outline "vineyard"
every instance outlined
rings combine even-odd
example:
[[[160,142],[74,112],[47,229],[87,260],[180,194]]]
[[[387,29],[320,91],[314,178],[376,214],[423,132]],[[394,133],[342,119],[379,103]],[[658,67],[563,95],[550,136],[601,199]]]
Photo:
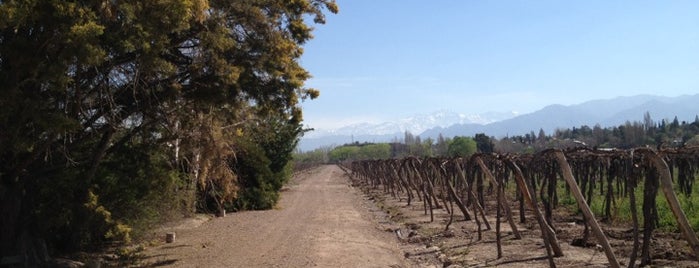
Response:
[[[696,266],[699,254],[699,241],[695,232],[699,225],[699,221],[691,216],[695,216],[692,193],[699,168],[699,147],[654,150],[647,148],[640,148],[625,150],[577,148],[564,150],[550,149],[534,154],[477,154],[462,158],[422,158],[411,157],[400,159],[370,160],[343,163],[341,167],[357,182],[390,198],[404,202],[408,206],[420,205],[431,222],[443,223],[444,231],[460,219],[476,228],[477,241],[482,241],[485,234],[494,232],[497,258],[503,258],[503,239],[519,240],[525,235],[539,235],[550,267],[556,267],[555,259],[565,255],[558,237],[562,224],[556,215],[567,209],[575,216],[581,218],[582,231],[570,239],[570,245],[585,247],[595,247],[604,253],[609,266],[616,267],[626,264],[631,267],[655,264],[655,259],[664,258],[673,261],[693,261]],[[655,240],[662,236],[682,243],[675,254],[659,254],[661,250]],[[518,223],[532,222],[538,232],[520,232]],[[622,243],[610,243],[610,237],[628,241],[631,249],[620,249]],[[448,217],[441,219],[435,217],[438,211],[446,211]],[[507,233],[503,233],[501,224],[509,227]]]

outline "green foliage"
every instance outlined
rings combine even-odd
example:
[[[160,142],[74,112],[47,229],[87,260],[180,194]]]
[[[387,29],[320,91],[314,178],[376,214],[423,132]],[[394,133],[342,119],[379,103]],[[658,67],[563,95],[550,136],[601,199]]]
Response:
[[[318,164],[327,163],[329,159],[328,153],[332,150],[329,148],[319,148],[312,151],[306,152],[298,152],[294,153],[293,158],[296,164],[300,164],[311,163]]]
[[[329,161],[334,163],[350,160],[357,160],[380,159],[387,159],[391,157],[391,146],[385,143],[371,144],[358,144],[341,146],[335,148],[329,152]]]
[[[482,153],[490,153],[494,152],[494,144],[491,139],[491,138],[486,135],[483,133],[479,133],[475,135],[474,140],[476,142],[478,151]]]
[[[357,142],[337,147],[331,150],[327,154],[330,162],[340,162],[350,160],[357,160],[380,159],[397,158],[409,156],[423,157],[444,156],[453,156],[457,155],[466,156],[470,155],[480,150],[484,152],[492,152],[494,147],[492,139],[484,134],[476,134],[477,140],[467,137],[444,138],[441,134],[436,141],[431,138],[422,139],[418,136],[414,136],[409,132],[404,132],[404,143],[392,142],[394,143],[361,143]]]
[[[568,129],[557,129],[553,135],[545,137],[542,129],[537,137],[534,132],[528,134],[509,137],[496,141],[496,152],[513,152],[522,153],[538,151],[549,148],[566,148],[584,146],[604,148],[613,148],[654,147],[669,147],[692,146],[699,144],[699,115],[693,122],[681,121],[675,117],[673,120],[663,119],[658,122],[652,120],[649,113],[644,113],[644,121],[628,121],[623,124],[604,128],[598,124],[592,127],[585,125]]]
[[[666,231],[674,231],[678,228],[675,218],[663,193],[660,190],[656,199],[656,204],[658,215],[659,228]],[[631,225],[632,221],[632,216],[630,208],[629,196],[615,196],[611,206],[612,221],[616,224],[622,224]],[[688,219],[692,227],[695,231],[699,231],[699,195],[690,195],[678,194],[677,196],[681,207]],[[565,190],[567,186],[563,183],[559,183],[557,191],[559,198],[559,204],[572,210],[577,211],[577,204],[573,196]],[[593,200],[588,203],[594,215],[600,219],[604,216],[604,196],[599,195],[599,191],[594,191]],[[636,204],[636,209],[638,213],[639,223],[643,223],[642,207],[643,187],[642,183],[635,188]],[[699,185],[693,184],[694,192],[699,191]],[[679,189],[676,184],[674,191],[679,194]]]
[[[350,160],[354,160],[358,159],[359,155],[359,150],[361,149],[357,146],[340,146],[330,151],[329,156],[330,161],[335,163]]]
[[[171,168],[164,152],[150,145],[129,143],[122,150],[116,151],[104,159],[93,180],[87,181],[78,175],[84,172],[79,168],[68,168],[38,181],[39,196],[35,216],[42,219],[37,225],[50,243],[60,250],[71,250],[94,247],[108,241],[128,241],[131,236],[139,237],[159,219],[181,211],[183,202],[187,195],[183,186],[185,181],[182,174]]]
[[[385,143],[378,144],[371,144],[359,147],[359,155],[360,159],[389,159],[391,154],[390,149],[390,145]]]
[[[182,204],[187,204],[192,192],[186,188],[187,178],[186,174],[172,168],[168,159],[167,151],[158,148],[151,144],[132,144],[109,156],[100,167],[95,180],[101,199],[105,206],[110,209],[115,218],[122,219],[125,223],[135,227],[136,234],[140,235],[160,219],[171,217],[186,208]]]
[[[452,157],[465,157],[469,156],[477,151],[477,145],[475,141],[468,137],[464,137],[458,136],[453,138],[451,142],[448,146],[448,155]]]
[[[238,143],[238,158],[231,163],[239,179],[240,190],[238,194],[238,198],[231,204],[226,205],[233,210],[249,210],[270,209],[275,205],[278,199],[278,191],[281,187],[284,179],[278,176],[270,168],[270,161],[264,151],[259,145],[249,141],[242,141]]]
[[[256,124],[255,128],[251,128],[253,138],[261,147],[270,161],[270,168],[272,172],[277,173],[283,172],[293,157],[293,153],[298,143],[300,137],[303,133],[302,125],[299,124],[300,120],[300,114],[293,113],[290,115],[284,115],[270,114],[264,117],[265,121]]]
[[[269,208],[276,202],[276,193],[290,173],[289,161],[301,131],[300,100],[317,98],[318,90],[303,87],[310,74],[299,65],[304,43],[311,38],[311,27],[305,23],[309,15],[317,23],[324,23],[324,11],[338,12],[334,0],[210,1],[200,0],[122,1],[40,1],[0,1],[0,93],[0,197],[0,210],[7,213],[0,222],[0,229],[15,231],[0,238],[0,249],[6,255],[26,255],[32,249],[19,247],[22,233],[42,233],[51,248],[84,249],[105,242],[124,240],[130,232],[127,225],[140,229],[164,215],[162,211],[184,204],[193,205],[194,191],[200,190],[201,201],[232,202],[240,191],[245,208]],[[231,172],[234,165],[241,170],[241,179],[246,184],[238,188],[238,175]],[[241,141],[244,135],[253,135],[254,141]]]
[[[84,205],[84,206],[88,213],[87,219],[82,219],[89,223],[94,222],[98,228],[92,228],[89,230],[93,232],[92,236],[97,237],[103,234],[103,238],[113,240],[129,242],[130,238],[131,228],[113,219],[110,211],[109,211],[103,206],[98,203],[98,198],[92,191],[88,191],[88,200]]]
[[[435,156],[435,147],[434,140],[430,138],[426,138],[422,143],[422,151],[426,157],[431,157]]]

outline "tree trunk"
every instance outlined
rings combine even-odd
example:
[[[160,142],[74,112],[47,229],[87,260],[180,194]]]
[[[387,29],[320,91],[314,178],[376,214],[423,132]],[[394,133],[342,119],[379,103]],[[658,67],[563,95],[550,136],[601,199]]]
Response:
[[[50,260],[45,242],[40,238],[35,236],[34,225],[30,219],[28,204],[21,184],[17,183],[0,186],[0,212],[2,216],[0,223],[0,256],[3,260],[2,266],[6,265],[10,267],[34,267],[43,265]]]
[[[21,193],[18,184],[14,183],[11,185],[1,185],[2,189],[0,192],[0,212],[2,216],[2,220],[0,222],[0,257],[3,257],[19,255],[18,249],[16,248],[18,236],[20,232],[21,223],[19,223],[22,204]]]

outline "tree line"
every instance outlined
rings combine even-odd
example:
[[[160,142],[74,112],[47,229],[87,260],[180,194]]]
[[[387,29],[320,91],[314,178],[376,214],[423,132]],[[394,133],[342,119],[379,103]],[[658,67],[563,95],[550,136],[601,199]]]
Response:
[[[468,156],[477,152],[492,152],[494,147],[490,137],[488,137],[484,134],[478,134],[474,138],[463,136],[457,136],[450,138],[446,138],[440,134],[436,140],[429,138],[422,140],[419,136],[415,136],[406,130],[403,140],[399,141],[395,138],[393,142],[382,143],[356,142],[334,147],[326,147],[320,148],[307,152],[296,152],[294,159],[296,164],[302,165],[305,163],[337,163],[346,161],[380,159],[401,158],[410,156],[427,157],[440,156],[461,157]]]
[[[699,116],[695,116],[694,122],[680,121],[676,116],[672,119],[662,119],[658,121],[653,120],[649,112],[645,112],[643,121],[627,121],[623,124],[615,126],[603,127],[598,124],[591,127],[586,125],[569,128],[561,128],[548,135],[541,128],[537,134],[533,131],[527,134],[503,138],[495,141],[496,150],[502,152],[535,152],[549,148],[566,148],[582,146],[602,148],[611,148],[626,149],[638,147],[675,147],[699,145]]]
[[[699,116],[696,116],[694,122],[680,121],[675,116],[673,120],[665,119],[656,122],[652,119],[650,114],[646,111],[643,121],[629,121],[617,126],[603,127],[597,124],[592,127],[585,125],[577,127],[556,129],[553,134],[546,134],[542,128],[536,133],[532,131],[526,134],[497,138],[480,132],[472,137],[462,136],[446,138],[441,134],[436,139],[428,138],[422,138],[406,131],[402,139],[394,138],[393,142],[381,143],[364,143],[356,142],[335,147],[320,148],[309,152],[297,152],[296,157],[297,162],[302,163],[315,161],[321,163],[378,159],[401,158],[410,156],[421,157],[443,157],[468,156],[474,153],[533,153],[552,148],[565,149],[575,147],[586,147],[627,149],[638,147],[679,147],[687,145],[699,145]]]
[[[318,97],[319,91],[303,86],[310,75],[299,63],[304,43],[312,37],[310,23],[325,23],[325,12],[338,12],[334,0],[208,1],[202,0],[124,1],[15,1],[0,1],[0,141],[0,255],[22,260],[29,266],[40,265],[51,254],[97,247],[116,242],[124,242],[146,230],[146,226],[166,217],[170,211],[183,212],[270,208],[276,202],[278,190],[291,173],[290,160],[298,139],[304,132],[300,102]]]

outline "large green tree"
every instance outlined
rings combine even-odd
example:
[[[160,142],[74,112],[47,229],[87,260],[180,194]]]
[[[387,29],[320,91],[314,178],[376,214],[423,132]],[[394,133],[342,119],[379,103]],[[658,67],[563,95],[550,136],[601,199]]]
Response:
[[[475,141],[470,137],[456,136],[451,141],[448,146],[448,155],[452,157],[462,157],[469,156],[477,151],[477,145]]]
[[[310,76],[298,63],[303,44],[310,38],[312,29],[305,20],[323,23],[325,10],[337,12],[334,0],[273,0],[251,1],[177,0],[142,1],[70,0],[2,0],[0,6],[0,210],[3,217],[0,226],[0,253],[4,256],[25,256],[42,244],[34,234],[47,238],[50,246],[82,246],[117,236],[128,231],[119,221],[119,216],[108,212],[126,204],[108,198],[126,190],[118,185],[136,183],[140,188],[130,194],[136,197],[150,196],[168,181],[175,190],[194,186],[177,185],[178,176],[199,185],[228,185],[229,192],[236,177],[228,161],[236,149],[236,140],[258,126],[279,129],[288,141],[263,141],[263,151],[286,154],[296,138],[302,117],[298,105],[301,99],[318,97],[318,91],[302,86]],[[284,156],[269,161],[275,171],[288,160]],[[58,211],[52,210],[52,203],[66,205]],[[133,156],[142,160],[136,161],[119,161]],[[79,230],[94,230],[84,236]],[[92,221],[104,228],[93,228]]]
[[[477,133],[474,137],[474,141],[476,142],[478,151],[482,153],[490,153],[494,152],[495,145],[490,137],[483,133]]]

